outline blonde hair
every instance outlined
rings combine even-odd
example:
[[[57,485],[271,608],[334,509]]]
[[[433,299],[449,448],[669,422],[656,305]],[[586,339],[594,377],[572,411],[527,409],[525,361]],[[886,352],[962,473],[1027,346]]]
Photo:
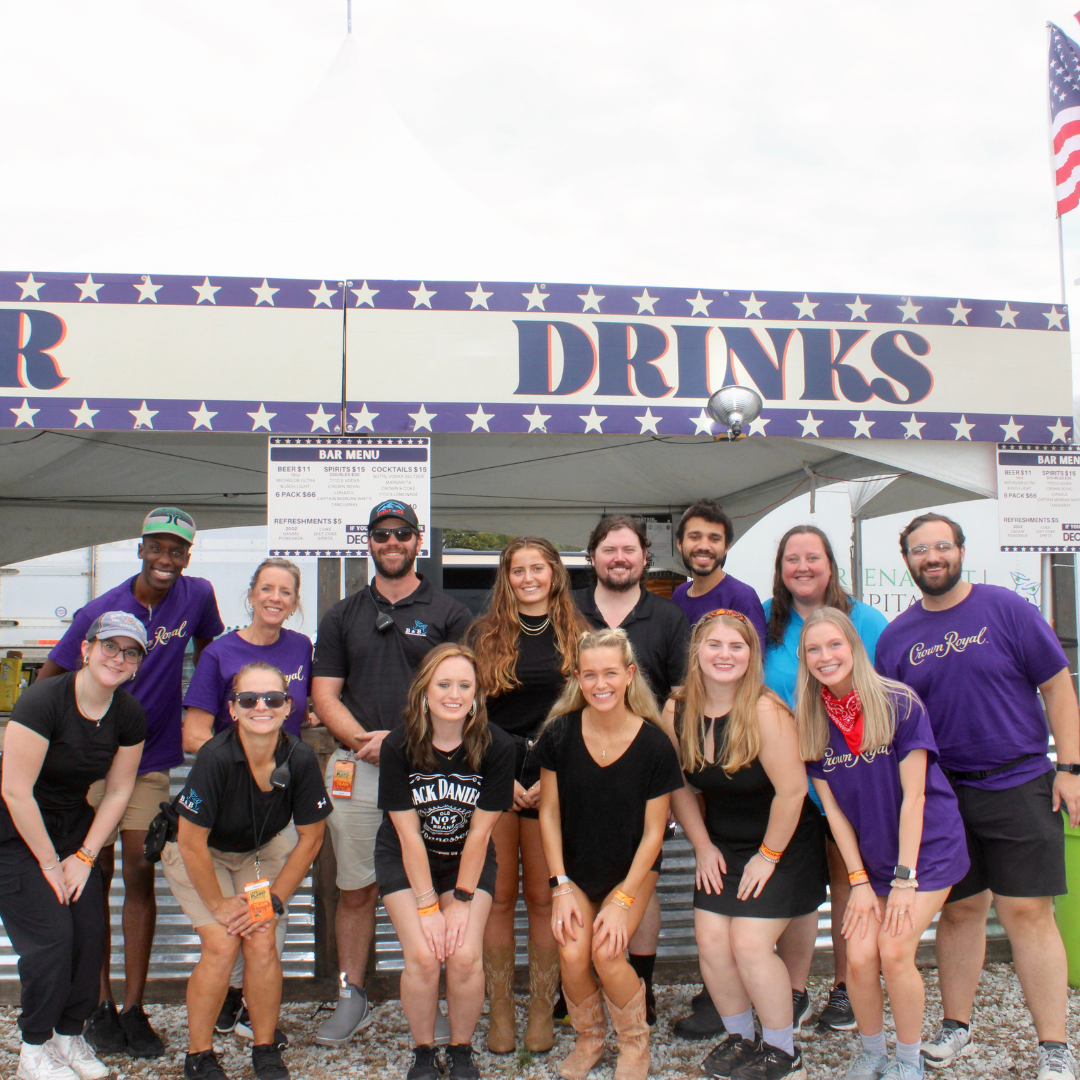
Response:
[[[857,631],[848,615],[836,608],[826,606],[816,610],[807,617],[802,628],[798,649],[799,663],[796,685],[795,720],[799,738],[800,753],[804,761],[816,761],[823,757],[828,743],[829,721],[821,695],[822,684],[810,672],[805,659],[805,642],[807,633],[811,628],[827,623],[837,628],[847,641],[853,656],[852,687],[858,694],[864,719],[863,736],[859,753],[867,753],[882,750],[892,742],[898,721],[907,718],[918,701],[917,695],[906,685],[883,677],[875,671]],[[897,714],[901,699],[908,706],[902,718]]]
[[[619,652],[622,665],[627,668],[633,666],[634,671],[624,694],[625,706],[633,713],[658,727],[660,718],[655,699],[636,661],[633,650],[625,631],[621,629],[604,628],[582,632],[577,641],[574,660],[575,677],[568,680],[559,698],[553,706],[544,727],[561,716],[580,711],[588,705],[575,675],[580,668],[580,654],[594,649],[613,648]]]
[[[722,744],[716,748],[717,762],[728,775],[750,766],[760,756],[761,736],[757,710],[760,699],[765,696],[782,710],[788,711],[783,701],[764,685],[762,653],[757,632],[742,613],[718,611],[705,616],[695,626],[689,643],[687,673],[683,686],[672,695],[673,700],[683,705],[679,734],[680,762],[685,771],[698,771],[706,765],[703,742],[703,721],[706,698],[705,678],[698,660],[700,652],[711,630],[718,624],[736,631],[747,645],[750,653],[747,668],[739,683],[729,715]]]

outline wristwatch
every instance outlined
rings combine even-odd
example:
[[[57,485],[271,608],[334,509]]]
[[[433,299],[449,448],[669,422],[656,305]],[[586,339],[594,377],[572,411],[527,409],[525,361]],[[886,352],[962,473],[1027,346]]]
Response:
[[[1058,762],[1055,766],[1056,771],[1076,775],[1080,775],[1080,763],[1065,764]]]
[[[910,880],[914,875],[915,871],[910,868],[900,865],[894,866],[893,874],[894,878],[901,880]]]
[[[285,907],[283,902],[280,897],[272,893],[270,895],[272,908],[275,915],[280,917],[285,915]]]
[[[455,887],[453,891],[453,896],[455,900],[462,902],[471,902],[474,897],[474,893],[459,887]]]
[[[564,875],[554,875],[549,878],[549,888],[555,889],[570,882],[569,877]]]

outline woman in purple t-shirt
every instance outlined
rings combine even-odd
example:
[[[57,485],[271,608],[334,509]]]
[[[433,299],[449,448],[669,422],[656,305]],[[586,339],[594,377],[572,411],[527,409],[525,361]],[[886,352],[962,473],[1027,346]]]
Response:
[[[801,632],[796,711],[801,750],[847,868],[852,888],[841,926],[847,942],[848,990],[863,1045],[847,1076],[903,1080],[923,1076],[920,1056],[925,990],[914,960],[918,943],[955,884],[969,869],[965,836],[954,793],[936,762],[937,749],[924,706],[913,690],[876,674],[850,617],[828,606],[808,615]],[[896,1058],[890,1063],[886,1052],[880,972],[884,975],[897,1031]]]

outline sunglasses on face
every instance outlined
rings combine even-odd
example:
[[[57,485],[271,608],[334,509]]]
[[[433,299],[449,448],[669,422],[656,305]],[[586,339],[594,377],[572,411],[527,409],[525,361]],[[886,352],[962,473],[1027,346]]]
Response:
[[[264,702],[267,708],[274,709],[281,708],[291,700],[288,694],[280,691],[270,692],[242,692],[234,693],[232,699],[242,710],[251,710],[257,707],[260,701]]]
[[[369,537],[377,543],[384,543],[388,542],[392,534],[399,542],[407,542],[412,536],[416,534],[416,530],[411,527],[405,526],[392,529],[382,528],[377,528],[369,531]]]

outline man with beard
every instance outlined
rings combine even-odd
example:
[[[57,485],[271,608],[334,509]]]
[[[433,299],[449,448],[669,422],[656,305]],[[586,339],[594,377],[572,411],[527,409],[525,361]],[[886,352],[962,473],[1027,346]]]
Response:
[[[940,764],[954,787],[965,826],[971,865],[968,875],[953,887],[937,927],[937,954],[943,1011],[941,1027],[922,1047],[925,1064],[939,1068],[974,1050],[969,1024],[985,951],[985,922],[992,901],[1011,943],[1015,968],[1033,1018],[1039,1042],[1039,1080],[1077,1075],[1066,1041],[1067,960],[1054,917],[1052,897],[1066,892],[1061,808],[1066,808],[1073,828],[1080,824],[1080,712],[1063,650],[1037,607],[1005,588],[963,581],[964,535],[958,523],[932,512],[915,518],[900,534],[901,552],[923,599],[896,618],[880,635],[875,664],[881,673],[913,687],[927,707],[938,746]],[[1048,759],[1048,724],[1054,735],[1057,767]]]
[[[419,662],[436,644],[460,641],[472,618],[469,610],[416,573],[413,566],[420,546],[419,522],[412,507],[392,498],[375,506],[369,517],[369,550],[377,572],[369,585],[334,605],[321,620],[313,658],[311,693],[318,717],[340,743],[326,769],[326,786],[336,808],[329,827],[337,862],[338,902],[335,923],[340,973],[340,994],[337,1009],[320,1027],[314,1042],[328,1046],[343,1046],[371,1020],[364,979],[375,931],[377,889],[374,862],[375,836],[384,814],[377,807],[380,751],[383,739],[402,722],[408,690]]]
[[[594,586],[575,591],[572,598],[593,628],[621,628],[627,633],[638,665],[662,709],[673,687],[683,683],[691,627],[679,605],[650,591],[641,585],[649,562],[648,551],[650,544],[643,525],[628,514],[614,514],[603,517],[590,534],[586,550],[596,580]],[[652,982],[660,924],[660,905],[654,890],[639,927],[629,944],[629,961],[646,986],[646,1013],[650,1028],[655,1025],[656,1013]],[[555,1008],[555,1016],[561,1020],[564,1006],[561,997]]]
[[[749,586],[724,571],[728,552],[734,540],[734,526],[716,499],[704,498],[695,502],[683,513],[676,530],[676,542],[684,564],[694,580],[677,587],[671,599],[682,608],[691,626],[709,612],[719,609],[735,610],[745,615],[756,628],[763,650],[766,642],[766,622],[763,607],[755,591]]]

